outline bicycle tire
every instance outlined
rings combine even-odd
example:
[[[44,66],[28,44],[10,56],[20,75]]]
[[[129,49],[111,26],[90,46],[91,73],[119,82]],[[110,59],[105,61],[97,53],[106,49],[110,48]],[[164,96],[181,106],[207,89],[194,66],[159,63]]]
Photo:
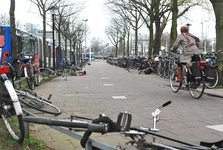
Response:
[[[28,77],[26,77],[27,83],[29,88],[32,90],[34,89],[34,83],[35,85],[34,80],[35,82],[33,71],[32,71],[30,66],[27,66],[27,73]]]
[[[219,76],[218,71],[219,70],[215,69],[215,77],[213,82],[211,82],[205,81],[205,86],[210,89],[212,89],[217,86],[219,80]]]
[[[72,68],[69,68],[68,71],[68,75],[73,76],[77,76],[76,69]]]
[[[16,143],[22,143],[24,139],[25,135],[25,130],[23,121],[23,117],[22,115],[7,117],[9,118],[7,118],[3,116],[5,115],[1,114],[2,119],[6,127],[12,138],[16,141],[18,142]],[[18,126],[14,128],[20,128],[18,129],[14,129],[13,126]],[[14,121],[11,121],[12,120]],[[18,124],[15,124],[16,123]]]
[[[157,72],[160,77],[163,77],[164,73],[164,70],[163,63],[159,64],[158,67]]]
[[[40,99],[33,96],[34,97],[24,96],[18,95],[21,102],[28,106],[29,107],[30,107],[39,111],[41,111],[47,113],[56,115],[60,115],[62,113],[61,110],[52,104],[49,103],[45,101]]]
[[[40,80],[40,76],[38,72],[34,72],[34,80],[35,80],[34,84],[35,86],[39,86],[41,84]]]
[[[48,68],[47,68],[42,67],[38,69],[39,73],[44,76],[51,77],[55,77],[57,74],[52,70]]]
[[[177,93],[179,90],[182,84],[180,82],[176,82],[176,80],[178,77],[178,72],[176,67],[173,67],[171,71],[170,72],[170,77],[169,77],[171,89],[174,93]]]
[[[132,73],[138,68],[136,63],[135,62],[131,62],[130,64],[129,62],[128,69],[127,67],[128,72]]]
[[[164,69],[164,77],[167,79],[169,79],[170,76],[169,63],[166,63],[166,65]]]
[[[1,114],[0,114],[4,124],[12,138],[18,143],[22,143],[24,139],[25,135],[25,130],[23,122],[23,116],[21,115],[16,115],[13,104],[12,103],[11,99],[9,95],[6,96],[6,98],[1,98],[4,99],[5,99],[5,101],[3,100],[1,108],[2,109]],[[3,109],[3,106],[5,106],[10,109]]]
[[[38,69],[39,68],[35,65],[33,65],[34,75],[34,80],[35,86],[39,86],[41,84],[40,79],[40,75]]]
[[[203,76],[201,81],[190,82],[189,85],[189,91],[190,93],[193,98],[198,99],[203,95],[205,86],[205,79]]]

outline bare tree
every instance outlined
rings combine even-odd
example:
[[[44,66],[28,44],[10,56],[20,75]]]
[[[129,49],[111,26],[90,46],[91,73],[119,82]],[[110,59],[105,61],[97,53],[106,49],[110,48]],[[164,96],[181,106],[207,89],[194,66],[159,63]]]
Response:
[[[101,52],[102,46],[102,40],[100,38],[96,38],[94,36],[91,40],[91,48],[93,52],[98,53],[100,50]]]
[[[135,33],[135,55],[137,55],[138,49],[138,29],[143,25],[143,21],[140,25],[140,21],[141,19],[139,11],[141,11],[138,7],[136,3],[129,0],[106,0],[108,1],[104,4],[114,13],[115,13],[123,19],[123,20],[128,23],[124,25],[131,25],[131,26]],[[127,35],[128,38],[130,38],[130,30],[128,30]],[[128,40],[129,42],[129,39]]]
[[[0,24],[3,25],[10,25],[10,16],[5,13],[6,14],[1,14],[0,17]],[[16,28],[23,28],[23,26],[21,22],[21,21],[15,19],[15,24]]]
[[[121,33],[121,29],[119,25],[117,24],[116,23],[114,19],[112,19],[110,25],[111,26],[108,26],[105,30],[105,32],[109,40],[112,44],[113,45],[115,46],[116,50],[115,56],[117,57],[118,47],[119,39],[121,36],[120,31]]]
[[[43,20],[43,43],[47,42],[46,41],[46,24],[47,12],[51,10],[54,7],[61,1],[59,0],[30,0],[32,3],[36,5]],[[44,57],[44,65],[46,68],[46,44],[43,45]]]
[[[59,44],[58,42],[59,50],[59,58],[63,57],[62,56],[61,45],[61,34],[65,40],[65,44],[67,44],[66,42],[67,42],[68,37],[69,33],[69,29],[70,21],[72,22],[73,20],[74,19],[70,20],[72,16],[75,20],[80,13],[84,8],[84,6],[85,2],[75,2],[77,3],[71,2],[65,0],[61,0],[61,1],[58,6],[59,8],[56,21],[56,29],[58,32],[58,36]],[[65,51],[67,55],[67,46],[65,45]]]

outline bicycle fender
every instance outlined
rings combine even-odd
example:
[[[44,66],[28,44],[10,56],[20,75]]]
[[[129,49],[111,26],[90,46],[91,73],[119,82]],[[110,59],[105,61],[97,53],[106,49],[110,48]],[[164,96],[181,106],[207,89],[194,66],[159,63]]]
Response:
[[[27,69],[28,68],[24,67],[24,72],[26,79],[28,77],[27,73]]]
[[[16,113],[16,115],[20,115],[23,114],[19,100],[14,88],[9,80],[6,80],[4,83],[5,86],[8,92],[13,103],[14,108]]]

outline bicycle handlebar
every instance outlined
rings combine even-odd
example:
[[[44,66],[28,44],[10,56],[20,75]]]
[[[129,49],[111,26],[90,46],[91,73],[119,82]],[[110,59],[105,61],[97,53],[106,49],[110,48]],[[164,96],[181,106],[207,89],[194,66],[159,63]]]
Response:
[[[159,110],[163,109],[162,108],[167,106],[172,103],[171,99],[170,101],[168,101],[162,105],[158,107]]]

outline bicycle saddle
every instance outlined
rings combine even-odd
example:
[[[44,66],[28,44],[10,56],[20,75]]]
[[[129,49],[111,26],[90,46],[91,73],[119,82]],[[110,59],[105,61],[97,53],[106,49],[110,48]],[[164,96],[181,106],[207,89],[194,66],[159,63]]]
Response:
[[[200,144],[202,146],[210,147],[215,146],[219,148],[223,148],[223,140],[219,140],[221,141],[213,142],[205,142],[201,141]]]
[[[26,58],[21,60],[25,63],[29,62],[30,59],[28,58]]]
[[[78,70],[82,70],[82,68],[78,66],[75,68]]]

